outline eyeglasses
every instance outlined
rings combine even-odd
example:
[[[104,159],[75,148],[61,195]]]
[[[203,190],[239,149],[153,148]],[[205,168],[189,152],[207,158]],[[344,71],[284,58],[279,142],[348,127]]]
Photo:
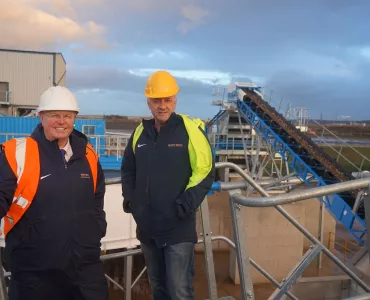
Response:
[[[75,116],[75,115],[71,113],[69,114],[62,114],[52,113],[48,113],[50,114],[45,114],[48,118],[54,120],[58,120],[62,119],[68,121],[73,121]]]

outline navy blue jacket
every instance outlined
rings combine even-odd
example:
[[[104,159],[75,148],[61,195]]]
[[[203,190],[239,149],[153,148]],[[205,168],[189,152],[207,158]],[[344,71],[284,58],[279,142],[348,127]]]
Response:
[[[70,141],[73,153],[65,168],[57,141],[50,142],[45,137],[40,123],[30,136],[37,141],[40,155],[40,177],[50,174],[51,175],[39,180],[38,190],[32,203],[21,219],[6,236],[6,255],[10,256],[12,272],[30,270],[34,271],[50,269],[62,269],[72,263],[76,265],[98,261],[100,256],[100,241],[106,232],[106,226],[105,213],[103,209],[105,190],[104,175],[99,163],[98,168],[98,177],[96,193],[94,194],[92,177],[89,165],[85,156],[87,139],[82,133],[74,130],[70,137]],[[4,153],[0,153],[0,217],[4,217],[11,203],[17,185],[16,178],[5,157]],[[90,178],[81,174],[90,174]]]
[[[212,169],[204,180],[197,185],[184,192],[192,173],[188,150],[189,137],[184,124],[182,117],[173,113],[158,134],[154,126],[154,120],[143,120],[144,129],[136,144],[134,155],[132,147],[133,135],[132,135],[126,148],[121,168],[122,182],[122,191],[124,199],[123,205],[126,212],[131,212],[137,224],[137,238],[144,243],[149,243],[151,239],[155,241],[158,247],[169,245],[181,242],[197,242],[196,225],[196,211],[210,189],[215,177],[214,161],[212,159]],[[183,204],[190,203],[190,207]]]

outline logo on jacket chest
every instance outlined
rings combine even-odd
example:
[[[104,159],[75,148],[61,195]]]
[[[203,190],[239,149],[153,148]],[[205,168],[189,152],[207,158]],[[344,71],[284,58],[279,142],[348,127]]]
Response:
[[[182,148],[183,146],[183,144],[174,143],[172,144],[168,144],[168,147],[171,148]]]
[[[82,176],[79,178],[84,179],[90,179],[90,175],[87,173],[81,173],[80,175]]]

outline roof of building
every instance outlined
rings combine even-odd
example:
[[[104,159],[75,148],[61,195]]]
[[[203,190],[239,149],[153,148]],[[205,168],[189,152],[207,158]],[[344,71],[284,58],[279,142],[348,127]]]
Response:
[[[9,49],[4,49],[0,48],[0,52],[14,52],[18,53],[33,54],[42,54],[53,55],[60,54],[64,61],[65,64],[66,62],[66,61],[62,53],[60,52],[56,52],[38,51],[27,50]]]

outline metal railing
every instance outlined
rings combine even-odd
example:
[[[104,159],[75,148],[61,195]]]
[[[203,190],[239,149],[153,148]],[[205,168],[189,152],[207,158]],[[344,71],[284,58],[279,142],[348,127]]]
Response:
[[[249,261],[242,257],[249,257],[245,234],[245,227],[243,218],[241,214],[242,206],[253,207],[274,207],[292,224],[313,243],[297,265],[288,275],[278,287],[269,299],[280,299],[285,295],[307,267],[321,252],[325,253],[329,258],[333,262],[357,284],[368,293],[370,292],[370,287],[331,252],[314,236],[305,228],[294,219],[281,205],[309,199],[314,197],[325,196],[335,193],[364,188],[368,188],[370,184],[370,179],[360,179],[342,183],[295,192],[275,196],[271,196],[247,174],[237,166],[230,163],[218,163],[217,167],[230,168],[234,168],[246,181],[253,189],[263,196],[258,198],[244,197],[240,190],[232,190],[229,192],[230,196],[230,206],[233,217],[233,227],[237,252],[238,264],[242,290],[242,300],[254,299],[254,295],[252,279]]]
[[[246,148],[250,149],[252,145],[252,141],[250,140],[244,142],[239,138],[232,137],[226,136],[228,137],[222,137],[220,134],[220,138],[216,139],[211,139],[210,143],[213,148],[217,150],[231,150],[235,151],[236,150],[240,150],[244,151],[245,147]]]
[[[332,251],[336,250],[338,252],[343,255],[343,260],[346,261],[348,260],[350,255],[354,255],[360,250],[361,246],[358,242],[354,242],[349,239],[342,237],[338,236],[336,238],[334,232],[329,232],[328,247],[329,250]]]
[[[318,122],[314,120],[310,120],[313,121],[315,124],[319,125],[322,130],[321,136],[317,135],[318,134],[313,134],[319,141],[327,146],[332,150],[335,152],[337,161],[343,160],[343,162],[350,164],[355,170],[359,171],[363,171],[363,168],[365,164],[370,165],[370,158],[364,155],[355,148],[342,139],[327,128]],[[344,148],[349,149],[355,153],[360,161],[357,165],[353,162],[348,159],[342,152]],[[335,140],[339,142],[339,151],[328,142],[325,138],[327,135],[332,136]],[[328,133],[326,134],[323,133]]]
[[[120,158],[124,155],[124,151],[128,143],[130,137],[121,135],[87,135],[89,141],[92,145],[99,156],[109,156],[113,157]]]
[[[99,157],[104,156],[109,156],[114,157],[117,159],[122,158],[125,149],[127,145],[129,140],[129,136],[125,135],[119,135],[111,134],[113,135],[106,134],[108,135],[87,135],[88,140],[92,145],[97,153]],[[13,138],[19,138],[29,136],[29,134],[25,133],[0,133],[0,143],[2,143]]]
[[[11,92],[9,91],[1,91],[0,94],[0,104],[7,105],[11,104],[10,103],[11,97]]]

